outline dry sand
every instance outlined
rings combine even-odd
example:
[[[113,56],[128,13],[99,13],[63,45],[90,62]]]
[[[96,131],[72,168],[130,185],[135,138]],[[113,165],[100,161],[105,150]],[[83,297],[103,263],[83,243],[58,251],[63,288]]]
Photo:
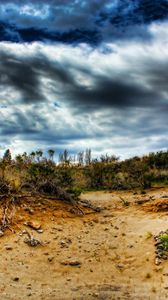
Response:
[[[95,299],[149,299],[153,300],[158,299],[164,300],[168,298],[168,261],[163,261],[159,266],[155,265],[155,252],[154,241],[150,234],[154,235],[168,228],[168,218],[166,212],[154,212],[146,211],[144,207],[134,203],[139,199],[148,199],[151,195],[155,199],[159,199],[168,195],[168,189],[153,189],[145,195],[135,195],[131,192],[92,192],[85,194],[80,197],[91,200],[94,204],[105,208],[101,213],[88,213],[83,216],[76,216],[68,212],[69,207],[65,203],[62,208],[59,202],[50,201],[47,208],[44,200],[38,199],[33,203],[27,203],[17,210],[15,217],[15,233],[8,231],[0,239],[0,300],[21,300],[25,299],[38,300]],[[25,235],[22,231],[26,230],[45,244],[30,248],[24,241]],[[43,233],[38,232],[23,224],[28,221],[35,221],[42,225]],[[130,206],[124,206],[120,197],[130,202]]]

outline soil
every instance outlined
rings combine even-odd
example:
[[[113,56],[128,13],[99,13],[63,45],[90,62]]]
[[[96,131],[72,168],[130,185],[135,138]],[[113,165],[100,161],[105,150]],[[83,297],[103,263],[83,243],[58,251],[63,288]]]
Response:
[[[33,201],[28,198],[17,207],[11,228],[14,232],[7,230],[4,235],[0,237],[0,300],[21,300],[25,299],[38,300],[101,299],[133,299],[152,300],[159,299],[163,300],[168,298],[168,261],[161,261],[160,265],[155,264],[155,249],[153,236],[158,234],[162,230],[168,229],[168,222],[167,209],[163,204],[163,209],[155,210],[154,203],[167,198],[168,194],[167,188],[149,190],[144,194],[129,192],[90,192],[82,195],[80,199],[88,199],[95,205],[104,208],[99,214],[88,209],[84,210],[84,216],[73,214],[70,205],[56,201],[37,198]],[[26,231],[41,243],[35,247],[32,247],[25,243]]]

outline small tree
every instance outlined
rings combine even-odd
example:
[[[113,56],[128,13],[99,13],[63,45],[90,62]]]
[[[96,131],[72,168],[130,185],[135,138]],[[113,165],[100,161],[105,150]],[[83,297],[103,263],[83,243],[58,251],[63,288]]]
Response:
[[[40,150],[36,151],[36,153],[37,161],[40,162],[40,159],[43,155],[43,151],[41,150]]]
[[[53,161],[55,151],[53,149],[49,149],[48,152],[49,159]]]
[[[84,152],[82,151],[77,154],[78,163],[79,165],[83,165],[84,163]]]
[[[36,152],[33,151],[30,153],[31,161],[34,161],[35,160]]]
[[[10,163],[12,158],[11,153],[9,149],[7,149],[4,154],[3,159],[5,161],[8,163]]]
[[[4,154],[3,157],[3,158],[0,162],[0,167],[2,171],[2,177],[4,180],[5,175],[5,171],[7,166],[10,164],[12,159],[10,150],[8,149],[7,149]]]

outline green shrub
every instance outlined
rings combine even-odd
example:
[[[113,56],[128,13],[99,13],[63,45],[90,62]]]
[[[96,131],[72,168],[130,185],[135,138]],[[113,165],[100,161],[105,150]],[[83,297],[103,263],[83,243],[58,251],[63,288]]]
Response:
[[[168,234],[166,233],[164,233],[164,234],[160,236],[160,239],[162,243],[162,245],[165,251],[168,251]]]

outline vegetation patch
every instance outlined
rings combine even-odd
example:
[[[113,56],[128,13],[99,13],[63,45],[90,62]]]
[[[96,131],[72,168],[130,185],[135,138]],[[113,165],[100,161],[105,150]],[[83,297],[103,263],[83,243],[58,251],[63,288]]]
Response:
[[[156,256],[156,261],[158,265],[160,263],[162,259],[167,260],[168,258],[168,230],[164,231],[166,232],[161,231],[157,236],[154,236],[156,251],[155,250]]]

